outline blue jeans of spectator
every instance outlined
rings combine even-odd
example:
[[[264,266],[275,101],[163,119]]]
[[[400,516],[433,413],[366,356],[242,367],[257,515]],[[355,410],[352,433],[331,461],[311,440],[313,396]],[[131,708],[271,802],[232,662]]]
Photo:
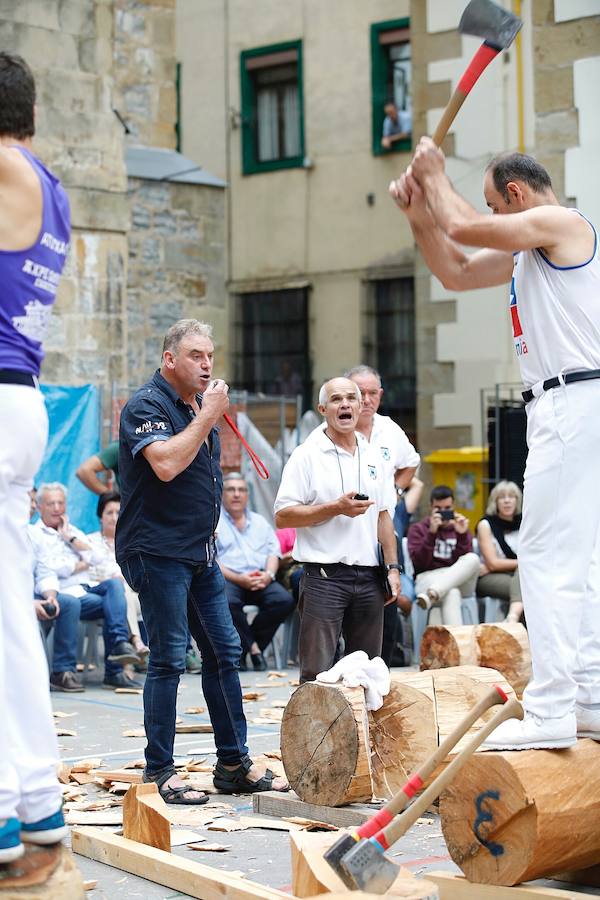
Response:
[[[116,644],[129,639],[129,629],[127,621],[127,606],[124,585],[120,578],[112,578],[101,582],[94,586],[82,585],[87,593],[79,598],[81,620],[103,619],[103,635],[105,647],[105,676],[111,676],[122,670],[122,665],[113,663],[108,660],[108,656]]]
[[[381,656],[388,666],[390,666],[394,650],[398,637],[398,631],[400,627],[400,620],[399,618],[402,614],[395,603],[386,605],[384,612],[383,640]],[[413,579],[404,573],[401,573],[401,593],[414,603],[416,598],[414,583]]]
[[[234,624],[240,637],[244,654],[250,652],[252,643],[256,642],[261,651],[265,649],[271,641],[278,627],[287,617],[294,607],[296,601],[283,585],[275,582],[260,590],[254,591],[247,590],[231,582],[226,580],[226,593]],[[244,605],[254,605],[259,608],[259,612],[250,625],[243,609]]]
[[[241,689],[238,672],[241,649],[240,640],[233,624],[225,592],[225,581],[218,566],[196,566],[170,558],[164,558],[144,553],[135,553],[123,562],[122,570],[129,584],[139,595],[150,651],[147,676],[144,688],[144,721],[147,739],[146,755],[146,776],[154,778],[173,768],[177,692],[180,676],[184,673],[188,625],[202,656],[202,687],[213,729],[218,758],[225,764],[236,765],[248,752],[246,744],[247,727],[242,705]]]
[[[58,594],[59,615],[50,621],[39,620],[43,630],[46,636],[54,627],[54,637],[53,656],[51,668],[52,673],[74,672],[76,668],[76,662],[78,638],[78,630],[80,614],[80,603],[78,598],[65,594]],[[39,600],[43,600],[43,597],[35,596]]]

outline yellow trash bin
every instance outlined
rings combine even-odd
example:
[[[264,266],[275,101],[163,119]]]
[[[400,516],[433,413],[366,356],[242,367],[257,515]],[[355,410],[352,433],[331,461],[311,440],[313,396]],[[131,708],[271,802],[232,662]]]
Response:
[[[473,532],[478,521],[484,516],[488,493],[488,487],[484,479],[487,475],[488,449],[480,446],[466,446],[468,447],[440,449],[425,457],[425,461],[433,466],[433,485],[445,484],[453,489],[456,510],[468,518]]]

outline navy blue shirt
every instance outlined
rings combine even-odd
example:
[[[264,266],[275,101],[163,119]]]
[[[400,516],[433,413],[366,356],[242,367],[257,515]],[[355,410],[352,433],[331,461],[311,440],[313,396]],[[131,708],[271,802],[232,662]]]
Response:
[[[165,483],[159,479],[141,451],[147,445],[158,440],[167,440],[185,429],[194,417],[193,408],[181,399],[175,390],[157,370],[152,379],[138,390],[128,401],[121,413],[119,447],[119,473],[121,504],[115,539],[116,556],[119,563],[137,551],[199,565],[208,560],[212,541],[220,514],[222,491],[222,474],[220,466],[220,445],[217,428],[213,428],[191,464],[171,481]]]

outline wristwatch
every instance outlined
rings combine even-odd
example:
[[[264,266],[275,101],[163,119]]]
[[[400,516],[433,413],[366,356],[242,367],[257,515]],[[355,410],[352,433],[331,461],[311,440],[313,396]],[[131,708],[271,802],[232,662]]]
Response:
[[[406,489],[401,487],[396,486],[396,492],[399,499],[403,496],[406,491]]]
[[[402,572],[402,568],[400,564],[396,563],[385,564],[386,571],[395,570],[396,570],[401,573]]]
[[[270,577],[273,583],[276,579],[276,574],[272,572],[273,571],[267,569],[266,571],[267,573]]]
[[[73,544],[77,539],[76,535],[73,535],[68,541],[69,544]]]

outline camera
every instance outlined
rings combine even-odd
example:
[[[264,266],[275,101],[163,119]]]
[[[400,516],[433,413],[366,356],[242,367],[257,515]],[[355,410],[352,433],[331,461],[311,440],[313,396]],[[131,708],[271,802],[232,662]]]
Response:
[[[360,500],[364,501],[369,499],[368,495],[367,495],[360,493],[356,493],[353,498],[355,500]]]
[[[440,509],[438,510],[443,521],[449,521],[454,519],[454,510],[450,509]]]
[[[56,617],[57,613],[57,607],[55,603],[51,601],[47,601],[41,604],[42,608],[50,618]]]

